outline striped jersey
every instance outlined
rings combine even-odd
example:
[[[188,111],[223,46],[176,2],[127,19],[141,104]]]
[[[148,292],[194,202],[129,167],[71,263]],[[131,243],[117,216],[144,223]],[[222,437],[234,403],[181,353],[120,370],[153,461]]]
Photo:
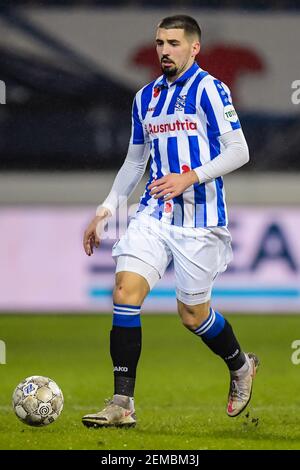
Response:
[[[192,170],[208,162],[218,156],[222,150],[218,137],[229,131],[240,128],[239,120],[232,104],[230,92],[227,86],[194,63],[182,76],[172,83],[168,83],[165,75],[161,76],[144,87],[137,93],[133,102],[131,144],[149,144],[151,161],[149,178],[136,214],[142,212],[172,225],[187,227],[211,227],[227,225],[227,214],[225,200],[225,195],[222,176],[206,183],[197,183],[186,189],[184,193],[166,202],[162,199],[155,199],[150,194],[149,185],[154,179],[158,179],[170,173],[181,173]]]

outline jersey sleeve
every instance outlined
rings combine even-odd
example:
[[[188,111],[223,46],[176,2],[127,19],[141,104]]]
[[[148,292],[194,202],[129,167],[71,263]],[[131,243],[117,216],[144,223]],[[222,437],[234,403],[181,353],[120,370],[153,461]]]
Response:
[[[111,215],[114,215],[119,205],[123,202],[125,197],[126,201],[130,196],[138,184],[144,174],[150,154],[150,145],[136,145],[130,144],[126,158],[115,179],[109,194],[103,203],[97,208],[96,215],[100,214],[103,207],[107,208],[111,213]]]
[[[232,130],[240,129],[241,127],[238,116],[232,103],[231,94],[229,88],[219,80],[213,78],[206,81],[201,96],[200,105],[206,116],[210,131],[215,135],[220,136]]]
[[[133,100],[132,111],[132,124],[131,133],[130,144],[144,144],[148,143],[148,135],[145,130],[141,117],[140,107],[140,103],[139,102],[140,98],[137,94]]]

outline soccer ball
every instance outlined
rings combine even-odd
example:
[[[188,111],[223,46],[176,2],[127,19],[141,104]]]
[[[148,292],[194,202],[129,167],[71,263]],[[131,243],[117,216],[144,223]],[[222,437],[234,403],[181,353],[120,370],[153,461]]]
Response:
[[[32,426],[45,426],[55,421],[61,413],[64,401],[62,392],[56,383],[49,378],[41,376],[31,376],[23,380],[16,388],[13,393],[12,402],[13,408],[17,417],[23,422]]]

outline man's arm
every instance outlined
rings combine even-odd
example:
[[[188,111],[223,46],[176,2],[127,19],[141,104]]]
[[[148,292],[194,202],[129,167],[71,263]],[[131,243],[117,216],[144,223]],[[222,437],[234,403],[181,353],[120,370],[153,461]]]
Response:
[[[224,145],[224,149],[216,158],[205,164],[194,169],[200,183],[203,183],[225,175],[241,167],[249,161],[249,153],[248,146],[243,133],[241,129],[237,129],[228,132],[219,137],[219,141]]]
[[[83,245],[86,253],[89,257],[93,252],[93,248],[99,246],[100,242],[100,235],[106,223],[108,218],[114,214],[122,197],[128,198],[134,190],[144,174],[150,154],[149,144],[141,144],[137,145],[133,144],[129,144],[128,152],[124,162],[115,179],[113,185],[109,194],[103,203],[99,205],[96,211],[96,215],[91,222],[84,233]]]
[[[111,215],[114,215],[119,205],[120,199],[124,197],[128,199],[140,181],[145,172],[150,153],[149,144],[142,144],[138,145],[130,144],[126,158],[115,179],[109,194],[103,203],[98,206],[96,214],[102,213],[102,208],[108,209]]]
[[[249,161],[249,153],[247,144],[243,133],[241,129],[236,129],[228,132],[219,137],[220,142],[224,145],[224,150],[213,160],[186,173],[180,174],[172,173],[150,184],[149,188],[156,199],[165,196],[164,201],[167,201],[183,193],[190,185],[197,183],[204,183],[229,173],[239,168]]]
[[[136,95],[133,101],[132,110],[132,121],[131,136],[128,150],[126,158],[115,179],[113,185],[109,194],[103,203],[96,209],[96,215],[89,225],[84,234],[83,244],[86,254],[90,256],[93,252],[93,248],[99,246],[100,242],[100,236],[108,218],[114,214],[120,202],[121,197],[127,199],[134,190],[144,174],[150,154],[150,146],[148,136],[143,125],[141,111],[140,113],[142,89]]]

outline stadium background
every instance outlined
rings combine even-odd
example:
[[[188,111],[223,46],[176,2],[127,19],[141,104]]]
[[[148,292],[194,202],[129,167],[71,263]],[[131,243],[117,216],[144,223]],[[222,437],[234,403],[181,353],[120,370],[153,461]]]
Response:
[[[273,395],[281,388],[277,378],[273,377],[274,361],[285,369],[284,382],[290,384],[277,416],[274,448],[299,448],[300,437],[287,423],[292,410],[282,404],[289,395],[293,403],[292,414],[299,412],[299,400],[294,400],[294,388],[297,382],[297,367],[291,362],[292,342],[299,337],[299,318],[296,314],[300,312],[300,210],[299,159],[300,139],[300,78],[298,54],[300,14],[298,1],[114,1],[14,1],[0,2],[0,78],[6,85],[6,105],[2,88],[0,118],[0,337],[7,345],[7,365],[0,368],[5,393],[0,406],[3,421],[9,423],[9,407],[5,400],[18,381],[38,369],[56,378],[70,398],[93,388],[88,372],[96,367],[96,356],[102,367],[101,388],[110,386],[110,369],[106,333],[109,329],[114,268],[110,254],[111,246],[124,230],[127,222],[127,210],[120,211],[117,225],[111,223],[100,248],[91,259],[85,256],[81,245],[82,235],[97,206],[105,197],[126,153],[129,138],[131,102],[136,90],[158,74],[153,46],[153,27],[161,17],[181,12],[195,16],[203,29],[203,41],[198,63],[230,86],[236,106],[250,150],[250,163],[234,174],[225,177],[225,182],[235,261],[216,283],[214,293],[214,306],[226,313],[235,313],[236,325],[242,339],[258,349],[265,361],[266,379],[261,383],[259,409],[266,409],[274,421]],[[158,354],[171,325],[179,342],[185,341],[171,317],[161,316],[160,331],[150,313],[174,313],[176,305],[173,289],[172,265],[144,304],[145,322]],[[74,335],[74,341],[63,354],[81,377],[79,393],[67,372],[58,361],[65,331]],[[205,441],[209,448],[244,448],[247,444],[238,444],[226,435],[226,425],[219,421],[216,436]],[[159,444],[155,448],[200,448],[191,436],[185,443],[172,441],[171,422]],[[0,440],[0,448],[47,448],[47,442],[34,441],[29,445],[2,436]],[[222,392],[211,376],[209,363],[202,371],[203,382],[213,380],[210,388],[204,390],[208,398]],[[267,433],[248,443],[250,448],[272,446],[271,417]],[[89,330],[89,351],[78,360],[75,349],[84,350],[85,344],[79,333],[92,324],[93,333]],[[77,313],[71,328],[63,316],[41,317],[42,313]],[[133,210],[145,183],[144,179],[129,201],[129,214]],[[99,359],[97,332],[101,318],[101,352],[106,351],[107,357]],[[177,369],[188,376],[187,364],[174,359]],[[151,400],[146,384],[141,380],[139,393]],[[80,317],[81,312],[104,314],[99,317]],[[285,442],[277,430],[285,424]],[[91,407],[98,400],[93,392],[89,397]],[[118,445],[107,437],[104,447]],[[169,352],[169,378],[172,365],[171,348]],[[144,403],[144,414],[150,418],[150,411]],[[90,405],[83,398],[78,407]],[[37,357],[42,344],[44,357]],[[266,384],[273,387],[268,396]],[[207,353],[202,350],[203,366]],[[36,314],[21,318],[17,314]],[[17,361],[21,352],[23,366]],[[53,448],[64,445],[56,441]]]
[[[300,227],[298,203],[299,193],[300,104],[296,104],[298,95],[294,83],[299,77],[298,51],[299,27],[299,11],[279,10],[286,2],[277,2],[277,11],[271,9],[271,2],[261,2],[265,9],[242,9],[214,8],[197,9],[198,2],[165,2],[166,8],[151,8],[147,2],[124,2],[114,2],[115,8],[104,2],[70,2],[49,2],[49,7],[41,6],[41,2],[20,2],[20,8],[1,8],[0,15],[2,35],[0,77],[6,84],[6,105],[0,107],[0,143],[1,159],[0,210],[1,222],[0,311],[107,311],[111,307],[110,298],[114,275],[114,264],[110,256],[111,246],[126,226],[126,210],[121,211],[119,229],[107,234],[101,249],[89,260],[81,248],[82,233],[95,208],[105,197],[126,153],[129,138],[131,101],[135,91],[159,73],[153,46],[153,27],[161,17],[175,11],[188,11],[198,19],[203,28],[203,43],[199,63],[230,86],[250,149],[251,162],[238,172],[225,178],[235,258],[229,269],[216,283],[215,294],[216,307],[230,311],[279,311],[283,310],[300,311],[299,247],[297,234]],[[145,305],[145,310],[174,310],[173,270],[171,265],[166,276],[151,294]],[[129,203],[136,203],[145,183],[145,178]],[[240,7],[248,2],[236,2]]]

